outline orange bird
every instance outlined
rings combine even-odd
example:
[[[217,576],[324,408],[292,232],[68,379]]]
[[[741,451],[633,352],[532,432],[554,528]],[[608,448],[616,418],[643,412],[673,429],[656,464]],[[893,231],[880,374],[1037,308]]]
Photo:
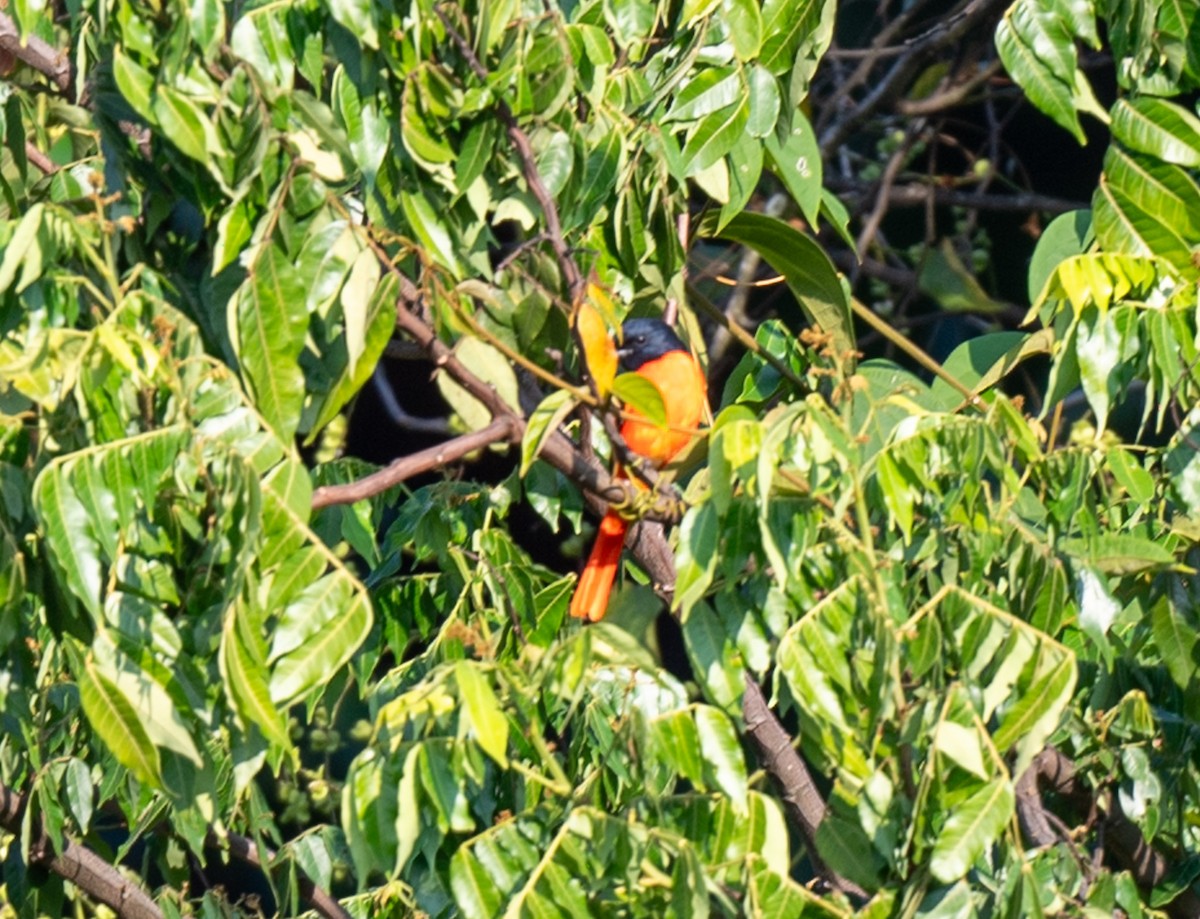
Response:
[[[638,420],[639,413],[630,408],[620,430],[622,438],[631,451],[645,458],[658,468],[666,464],[691,443],[692,433],[700,426],[707,402],[707,384],[699,364],[670,327],[659,319],[631,319],[622,324],[623,343],[617,351],[623,369],[645,377],[660,390],[665,408],[666,426],[661,427],[652,422]],[[610,508],[600,523],[598,535],[571,602],[570,615],[598,622],[605,615],[629,522]]]

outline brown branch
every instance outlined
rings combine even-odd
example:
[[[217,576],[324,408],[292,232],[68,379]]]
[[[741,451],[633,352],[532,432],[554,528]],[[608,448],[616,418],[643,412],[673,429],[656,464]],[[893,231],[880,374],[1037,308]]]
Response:
[[[313,911],[326,919],[351,919],[350,913],[329,893],[322,888],[317,886],[298,864],[295,866],[298,878],[300,895]],[[267,870],[257,845],[253,840],[232,832],[227,832],[222,835],[210,830],[206,839],[206,845],[211,848],[228,852],[236,859],[254,867],[265,874]],[[271,850],[266,848],[265,853],[267,862],[274,860],[277,854]]]
[[[863,121],[901,93],[933,52],[956,45],[967,32],[977,24],[985,20],[1006,3],[1006,0],[969,0],[961,8],[943,19],[931,29],[907,42],[908,50],[896,60],[888,72],[874,83],[874,87],[858,105],[820,138],[820,146],[823,156],[828,156],[841,147]]]
[[[25,151],[27,160],[35,166],[45,175],[49,175],[57,172],[59,167],[44,153],[31,143],[27,141],[25,144]]]
[[[483,429],[456,437],[444,443],[398,459],[382,469],[365,477],[349,483],[319,487],[314,492],[311,505],[314,510],[333,505],[350,504],[380,494],[414,476],[446,465],[492,444],[514,440],[515,426],[512,417],[500,416]]]
[[[951,206],[996,212],[1014,212],[1043,211],[1056,214],[1089,207],[1086,202],[1078,202],[1046,195],[1031,193],[1007,194],[989,194],[915,183],[890,186],[887,192],[887,205],[894,208],[921,207],[932,203],[938,206]],[[845,195],[867,195],[872,193],[876,185],[846,180],[834,175],[829,175],[826,184],[831,191]]]
[[[878,184],[878,190],[875,194],[875,203],[856,242],[856,253],[859,259],[863,257],[872,244],[890,204],[890,191],[914,144],[923,129],[925,121],[917,118],[906,130],[904,140],[893,153],[887,163]]]
[[[830,887],[863,900],[869,899],[869,894],[853,882],[842,877],[824,864],[819,855],[816,844],[817,833],[826,813],[826,807],[806,765],[792,744],[792,739],[770,707],[761,688],[747,670],[745,677],[745,690],[743,700],[743,716],[747,730],[767,771],[782,788],[784,802],[798,827],[815,869]]]
[[[37,36],[31,34],[26,42],[22,42],[19,31],[14,21],[7,15],[0,13],[0,47],[45,76],[61,91],[65,93],[69,92],[71,83],[71,70],[69,58],[66,53],[54,48]]]
[[[1105,812],[1096,830],[1102,832],[1115,859],[1122,868],[1129,870],[1136,883],[1143,889],[1154,888],[1167,876],[1173,860],[1147,843],[1139,827],[1124,814],[1117,796],[1102,789],[1094,790],[1079,776],[1072,761],[1053,746],[1043,749],[1016,783],[1018,821],[1029,842],[1036,846],[1051,845],[1063,839],[1052,829],[1053,815],[1045,807],[1041,795],[1048,790],[1063,798],[1078,813],[1091,815],[1100,804]],[[1190,919],[1200,915],[1200,896],[1186,887],[1165,907],[1169,916]]]
[[[117,868],[86,847],[64,836],[62,851],[55,854],[43,822],[39,819],[34,828],[30,844],[29,861],[46,867],[54,873],[75,885],[94,901],[113,909],[121,919],[162,919],[162,913],[147,893],[120,873]],[[0,782],[0,827],[15,836],[21,837],[28,799]]]
[[[565,241],[556,205],[537,169],[536,160],[528,135],[521,129],[511,108],[503,98],[496,96],[495,108],[517,153],[527,186],[538,202],[546,222],[546,237],[555,255],[566,281],[571,304],[581,300],[584,288],[583,278]],[[434,11],[467,64],[485,86],[489,83],[490,75],[462,34],[455,29],[441,8],[435,7]]]
[[[503,399],[492,386],[483,381],[460,362],[450,347],[438,339],[433,329],[412,310],[413,299],[403,298],[397,307],[397,325],[425,349],[437,367],[449,375],[487,408],[494,420],[506,419],[513,426],[511,437],[514,442],[519,442],[525,431],[525,421]],[[556,431],[545,438],[542,445],[540,456],[578,485],[609,503],[630,503],[644,499],[638,489],[630,483],[613,479],[605,469],[584,457],[569,439]],[[679,516],[675,502],[663,499],[646,513],[647,518],[669,523],[678,522]]]
[[[1002,65],[999,60],[995,60],[985,67],[978,67],[975,73],[964,79],[928,96],[917,99],[899,99],[896,104],[896,110],[901,114],[912,117],[933,115],[965,103],[978,87],[986,83],[1002,71]]]

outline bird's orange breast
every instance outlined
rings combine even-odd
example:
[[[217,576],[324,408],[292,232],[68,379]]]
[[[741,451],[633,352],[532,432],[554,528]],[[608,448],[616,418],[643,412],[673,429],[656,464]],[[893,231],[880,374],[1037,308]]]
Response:
[[[629,418],[622,425],[621,434],[629,448],[658,466],[665,465],[691,443],[693,433],[703,420],[707,397],[706,381],[697,362],[689,352],[673,351],[639,366],[636,373],[647,378],[657,386],[663,398],[667,423],[665,427],[660,427],[651,422]],[[627,413],[636,417],[639,413],[630,408]]]

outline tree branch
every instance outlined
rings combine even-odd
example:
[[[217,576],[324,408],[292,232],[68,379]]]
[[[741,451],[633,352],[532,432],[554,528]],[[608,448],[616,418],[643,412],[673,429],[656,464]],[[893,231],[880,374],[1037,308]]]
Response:
[[[1002,0],[969,0],[961,8],[924,33],[908,41],[906,53],[898,57],[887,74],[875,82],[873,88],[856,107],[824,133],[819,142],[823,157],[827,157],[844,144],[862,122],[887,102],[901,93],[931,54],[939,49],[954,46],[972,28],[1004,4]]]
[[[933,115],[965,103],[970,95],[979,87],[999,74],[1003,69],[1000,60],[994,60],[985,67],[977,67],[976,72],[965,79],[933,94],[919,99],[901,99],[897,101],[896,110],[901,114],[912,117]]]
[[[71,85],[71,69],[69,59],[65,52],[60,52],[38,37],[31,35],[24,44],[14,20],[0,12],[0,49],[6,50],[17,58],[44,75],[62,92],[68,93]]]
[[[511,108],[502,97],[496,96],[495,110],[502,122],[519,158],[526,183],[542,210],[546,223],[546,237],[554,252],[567,285],[570,301],[574,303],[581,299],[584,287],[582,275],[565,241],[557,208],[537,169],[536,160],[528,135],[521,129]],[[479,60],[470,44],[453,26],[441,8],[435,6],[434,11],[449,36],[472,71],[487,86],[491,75]]]
[[[1014,212],[1043,211],[1055,214],[1087,208],[1088,204],[1036,193],[995,194],[967,191],[917,183],[895,184],[886,190],[888,206],[896,208],[919,207],[932,203],[938,206],[953,206],[995,212]],[[866,196],[876,189],[877,185],[846,180],[831,174],[825,184],[835,193]]]
[[[122,875],[116,868],[90,849],[64,837],[62,851],[55,854],[43,822],[39,819],[33,830],[29,855],[30,863],[43,865],[58,876],[70,881],[93,900],[112,909],[123,919],[162,919],[162,913],[147,893]],[[28,802],[26,797],[0,783],[0,827],[20,838]]]
[[[416,475],[439,468],[495,443],[513,440],[515,427],[512,417],[500,416],[483,429],[456,437],[444,443],[398,459],[379,471],[349,483],[319,487],[314,492],[311,504],[313,510],[333,505],[351,504],[382,493]]]
[[[1120,866],[1130,871],[1136,883],[1144,889],[1154,888],[1166,877],[1173,860],[1148,844],[1139,827],[1124,814],[1116,795],[1092,789],[1078,776],[1074,763],[1053,746],[1048,746],[1037,756],[1016,784],[1018,821],[1029,842],[1037,846],[1051,845],[1061,840],[1061,836],[1052,829],[1050,815],[1041,798],[1042,791],[1051,791],[1063,798],[1076,810],[1084,814],[1092,813],[1101,802],[1105,813],[1100,826],[1110,844],[1109,849]],[[1193,919],[1200,914],[1200,897],[1186,887],[1166,907],[1168,914],[1179,919]]]
[[[869,894],[857,885],[827,867],[820,858],[816,844],[817,833],[826,813],[826,807],[803,760],[792,744],[792,739],[771,709],[761,688],[747,670],[745,677],[745,690],[743,700],[743,716],[747,730],[768,773],[773,776],[782,789],[784,802],[798,827],[816,871],[831,888],[865,900],[869,899]]]
[[[403,298],[397,307],[397,326],[423,347],[438,368],[450,376],[486,407],[494,420],[506,419],[512,426],[511,440],[518,443],[524,435],[525,420],[508,405],[493,387],[481,380],[456,357],[450,347],[438,339],[432,328],[413,311],[413,299]],[[632,503],[643,495],[632,483],[614,479],[600,465],[585,458],[564,434],[553,432],[542,443],[541,457],[581,487],[595,494],[608,503]],[[646,518],[668,523],[678,522],[679,514],[674,502],[664,499],[646,513]]]
[[[206,845],[214,849],[226,851],[235,858],[256,868],[265,875],[268,871],[256,843],[247,837],[231,832],[220,835],[210,830],[206,839]],[[297,863],[295,867],[299,881],[299,892],[304,901],[319,915],[328,919],[351,919],[351,914],[329,893],[322,888],[317,886]],[[266,863],[274,860],[277,854],[269,849],[265,849]]]
[[[41,171],[44,175],[48,175],[52,174],[58,170],[57,165],[44,153],[30,142],[26,141],[25,146],[26,159]]]

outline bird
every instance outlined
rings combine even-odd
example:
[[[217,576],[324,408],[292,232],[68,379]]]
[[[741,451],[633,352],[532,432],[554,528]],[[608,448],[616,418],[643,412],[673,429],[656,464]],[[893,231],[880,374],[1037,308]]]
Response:
[[[657,468],[666,465],[690,444],[704,416],[707,405],[707,383],[699,363],[668,324],[657,318],[634,318],[624,323],[617,353],[622,369],[646,378],[659,389],[665,409],[666,423],[663,427],[646,419],[632,407],[625,408],[626,419],[620,427],[621,437],[631,452],[644,458]],[[571,601],[570,616],[596,622],[604,617],[615,579],[629,521],[611,507],[601,521],[596,539]]]

